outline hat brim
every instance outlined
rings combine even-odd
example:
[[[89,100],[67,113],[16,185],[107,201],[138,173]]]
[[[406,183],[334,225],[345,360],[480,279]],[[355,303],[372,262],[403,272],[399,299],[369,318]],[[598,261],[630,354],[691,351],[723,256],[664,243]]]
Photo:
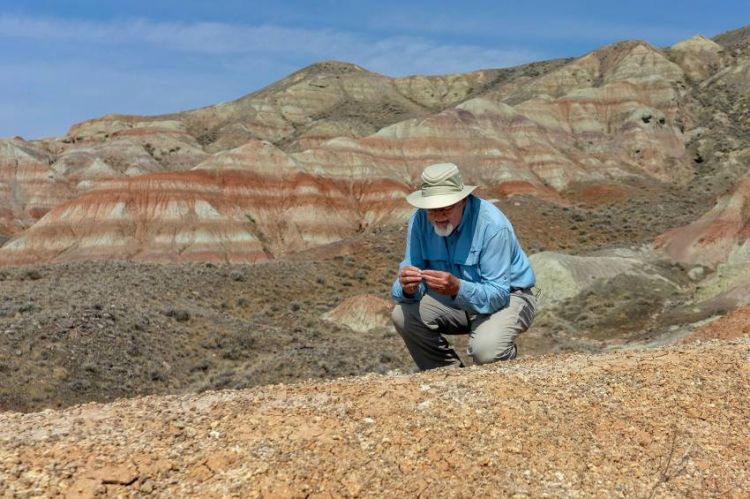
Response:
[[[473,185],[464,185],[464,188],[460,191],[448,194],[441,194],[429,196],[423,196],[421,190],[413,192],[405,198],[413,207],[424,209],[438,209],[453,205],[466,197],[479,186]]]

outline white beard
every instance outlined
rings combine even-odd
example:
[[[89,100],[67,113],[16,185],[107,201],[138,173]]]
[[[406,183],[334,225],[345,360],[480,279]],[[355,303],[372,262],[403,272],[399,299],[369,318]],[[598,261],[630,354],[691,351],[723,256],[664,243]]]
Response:
[[[455,227],[450,223],[448,223],[448,224],[442,227],[436,226],[438,225],[433,224],[433,228],[435,232],[438,236],[444,237],[448,237],[455,229]]]

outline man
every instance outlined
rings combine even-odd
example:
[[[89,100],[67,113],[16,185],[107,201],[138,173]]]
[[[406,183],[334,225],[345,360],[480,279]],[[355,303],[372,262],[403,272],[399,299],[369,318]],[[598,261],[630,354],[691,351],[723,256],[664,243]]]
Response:
[[[442,334],[470,334],[468,353],[478,365],[513,358],[517,356],[516,337],[531,326],[536,310],[536,300],[530,290],[535,284],[535,276],[527,257],[521,248],[509,221],[493,204],[471,194],[477,186],[464,185],[458,166],[449,162],[427,166],[422,174],[421,189],[407,196],[407,201],[417,209],[409,221],[404,259],[400,265],[399,274],[392,287],[392,295],[397,302],[391,318],[420,370],[451,366],[462,367],[461,360]]]

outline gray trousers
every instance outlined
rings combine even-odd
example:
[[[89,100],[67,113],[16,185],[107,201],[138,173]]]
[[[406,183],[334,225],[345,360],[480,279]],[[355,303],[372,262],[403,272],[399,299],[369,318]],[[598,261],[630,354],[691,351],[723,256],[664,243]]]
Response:
[[[461,360],[442,334],[470,334],[468,352],[476,364],[483,364],[515,358],[517,354],[516,337],[530,327],[536,313],[537,302],[535,297],[529,292],[516,291],[511,293],[509,305],[505,308],[492,314],[482,315],[472,315],[449,304],[453,300],[438,294],[428,293],[417,303],[398,303],[392,312],[392,319],[396,329],[403,339],[410,353],[420,370],[450,366],[462,367]]]

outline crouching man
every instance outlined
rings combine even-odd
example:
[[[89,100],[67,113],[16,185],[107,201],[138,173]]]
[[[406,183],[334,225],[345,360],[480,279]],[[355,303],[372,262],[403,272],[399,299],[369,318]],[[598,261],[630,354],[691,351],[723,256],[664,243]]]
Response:
[[[399,274],[392,287],[392,296],[398,302],[392,313],[392,321],[420,370],[451,366],[462,366],[461,360],[442,334],[470,334],[468,353],[478,365],[512,359],[517,356],[516,337],[531,326],[536,310],[536,300],[530,290],[535,284],[535,275],[527,257],[520,246],[511,224],[501,211],[491,203],[472,194],[476,186],[464,185],[458,166],[451,163],[441,163],[426,167],[422,174],[421,189],[407,196],[407,201],[417,209],[409,220],[404,261],[400,265]]]

